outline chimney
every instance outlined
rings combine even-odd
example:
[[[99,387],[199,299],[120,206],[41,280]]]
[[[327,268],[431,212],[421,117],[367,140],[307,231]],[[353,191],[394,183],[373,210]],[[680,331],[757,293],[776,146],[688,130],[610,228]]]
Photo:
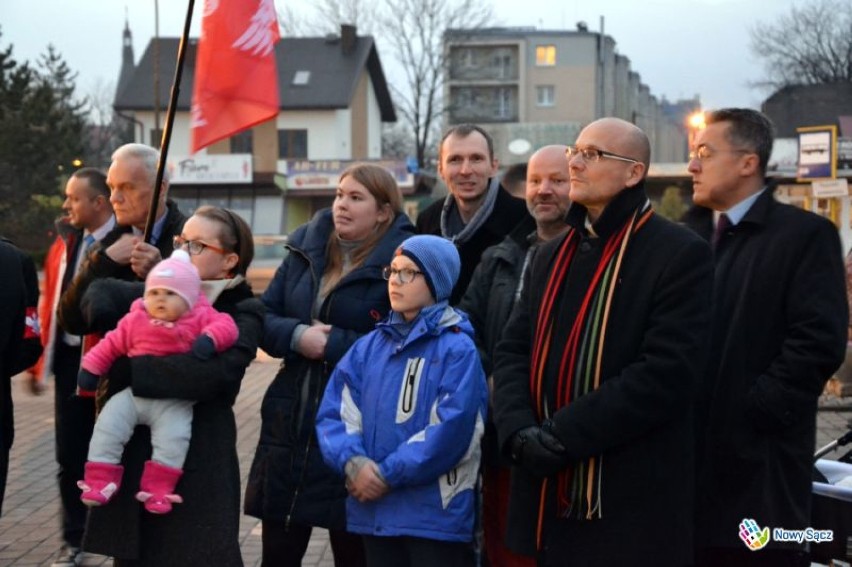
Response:
[[[354,53],[357,45],[357,33],[356,26],[348,24],[341,24],[341,45],[343,54],[348,55]]]

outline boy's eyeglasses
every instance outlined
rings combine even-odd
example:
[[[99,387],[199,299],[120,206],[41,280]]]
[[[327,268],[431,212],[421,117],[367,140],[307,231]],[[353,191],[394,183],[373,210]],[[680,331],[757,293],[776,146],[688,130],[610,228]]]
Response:
[[[387,266],[382,269],[382,275],[385,280],[390,280],[394,275],[396,278],[398,283],[403,284],[407,284],[413,281],[417,275],[421,275],[424,273],[418,270],[403,268],[405,269],[397,269]]]
[[[590,163],[599,162],[602,158],[606,158],[618,160],[636,164],[641,163],[637,160],[593,147],[580,148],[576,146],[568,146],[566,150],[566,156],[570,159],[574,156],[580,156],[585,162]]]
[[[180,249],[184,249],[191,255],[198,255],[202,253],[206,247],[223,255],[228,253],[222,248],[211,245],[198,240],[186,240],[179,236],[175,236],[173,240],[173,247],[175,250]]]

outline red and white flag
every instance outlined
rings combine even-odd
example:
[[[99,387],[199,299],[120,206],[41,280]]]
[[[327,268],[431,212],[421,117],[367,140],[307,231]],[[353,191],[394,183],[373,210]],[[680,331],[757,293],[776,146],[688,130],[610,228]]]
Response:
[[[273,0],[205,0],[200,39],[198,43],[191,113],[191,149],[193,153],[207,146],[276,116],[279,110],[278,84],[274,45],[280,38]]]

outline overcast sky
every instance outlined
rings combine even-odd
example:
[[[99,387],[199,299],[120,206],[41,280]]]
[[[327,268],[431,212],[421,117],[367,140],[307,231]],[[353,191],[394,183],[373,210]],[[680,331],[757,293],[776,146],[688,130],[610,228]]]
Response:
[[[749,52],[749,30],[759,21],[773,22],[793,6],[804,6],[808,0],[494,0],[493,6],[500,24],[507,26],[533,26],[543,29],[575,29],[577,21],[585,21],[591,31],[600,31],[600,17],[604,17],[604,32],[615,39],[618,52],[630,59],[632,68],[656,97],[674,100],[699,95],[704,107],[745,106],[756,108],[770,93],[749,87],[749,83],[763,76],[763,66]],[[108,85],[114,88],[121,62],[121,45],[125,16],[129,17],[137,63],[154,32],[154,0],[0,0],[0,49],[12,44],[16,59],[35,61],[50,42],[55,46],[72,69],[79,73],[77,91],[84,95]],[[160,36],[180,36],[188,3],[184,0],[160,0],[159,5]],[[198,36],[202,0],[196,0],[192,35]],[[290,0],[290,5],[298,12],[308,12],[309,0]],[[277,6],[283,7],[285,0],[275,0]]]

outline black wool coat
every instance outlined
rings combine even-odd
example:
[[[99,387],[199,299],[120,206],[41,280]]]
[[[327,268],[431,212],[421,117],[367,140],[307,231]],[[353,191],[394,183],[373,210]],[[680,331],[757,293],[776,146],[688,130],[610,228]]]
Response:
[[[535,229],[535,225],[528,213],[524,200],[513,197],[500,185],[492,213],[474,235],[467,241],[457,246],[461,261],[461,270],[457,281],[449,300],[450,304],[454,306],[458,304],[468,287],[474,271],[487,248],[499,243],[521,222],[527,223],[526,233]],[[416,225],[418,234],[429,234],[441,236],[441,216],[445,199],[440,199],[429,206],[418,215]]]
[[[2,507],[9,462],[9,454],[14,438],[14,413],[11,386],[11,377],[34,364],[41,352],[41,346],[39,338],[26,331],[25,319],[28,313],[33,317],[39,294],[37,274],[32,259],[22,251],[0,237],[0,313],[0,512]]]
[[[837,229],[827,219],[776,201],[768,188],[735,227],[730,228],[716,251],[715,288],[715,313],[710,361],[702,383],[699,415],[701,459],[699,465],[697,537],[700,546],[741,547],[737,528],[743,518],[754,518],[760,526],[800,529],[810,526],[811,483],[818,395],[845,357],[848,319],[843,258]]]
[[[594,456],[602,456],[601,519],[582,521],[545,515],[541,552],[552,565],[578,566],[629,565],[668,566],[692,563],[692,495],[694,487],[693,403],[697,381],[703,368],[709,335],[712,266],[709,246],[690,231],[654,214],[633,237],[626,251],[612,303],[602,361],[601,386],[559,409],[551,407],[554,432],[564,445],[573,464]],[[514,311],[494,357],[495,419],[504,455],[518,430],[538,423],[530,390],[530,352],[541,301],[555,254],[566,236],[540,245],[532,261],[522,296]],[[585,209],[575,202],[568,211],[568,223],[582,235],[558,299],[553,345],[546,369],[553,388],[560,377],[553,374],[554,362],[561,359],[565,338],[574,321],[576,310],[599,260],[605,242],[647,198],[641,185],[621,191],[592,226],[600,238],[591,238],[584,229]],[[506,545],[520,553],[534,553],[540,482],[518,466],[513,467]]]
[[[182,477],[175,490],[183,499],[169,514],[155,515],[148,512],[135,498],[144,464],[151,454],[150,431],[146,426],[138,426],[125,449],[122,461],[125,471],[120,490],[108,505],[91,509],[82,546],[85,550],[115,557],[115,566],[166,566],[209,565],[237,567],[242,565],[239,543],[240,501],[240,476],[236,445],[236,424],[232,408],[246,369],[255,355],[262,329],[264,308],[244,281],[234,288],[223,291],[213,304],[214,308],[233,317],[239,330],[239,340],[232,348],[204,362],[189,354],[125,358],[114,365],[104,391],[107,399],[129,381],[136,396],[158,399],[174,398],[194,401],[192,435]],[[102,323],[115,316],[116,307],[129,307],[129,301],[143,292],[142,283],[130,288],[113,279],[94,283],[86,296],[85,312]],[[136,289],[126,297],[127,289]]]
[[[326,246],[333,229],[331,209],[318,212],[312,220],[295,231],[288,240],[289,254],[277,271],[262,299],[267,308],[261,347],[272,356],[283,358],[281,369],[267,390],[261,405],[262,422],[259,442],[251,468],[245,498],[245,513],[263,520],[283,525],[289,522],[332,529],[346,529],[345,500],[347,496],[343,477],[324,463],[315,436],[315,416],[329,377],[335,365],[357,339],[373,329],[376,323],[386,317],[390,309],[387,283],[381,275],[383,267],[390,264],[394,251],[401,242],[413,234],[413,227],[405,215],[400,214],[363,263],[343,277],[325,299],[319,313],[319,320],[332,326],[323,360],[308,360],[289,346],[297,324],[311,324],[313,307],[325,267]]]

